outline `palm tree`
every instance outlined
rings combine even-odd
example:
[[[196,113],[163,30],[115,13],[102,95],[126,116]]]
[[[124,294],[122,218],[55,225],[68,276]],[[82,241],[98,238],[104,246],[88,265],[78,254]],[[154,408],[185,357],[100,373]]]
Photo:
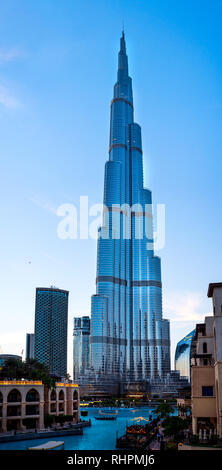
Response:
[[[159,414],[161,418],[165,418],[174,412],[174,408],[170,405],[166,403],[162,403],[164,404],[159,404],[156,409],[155,412],[158,416]]]

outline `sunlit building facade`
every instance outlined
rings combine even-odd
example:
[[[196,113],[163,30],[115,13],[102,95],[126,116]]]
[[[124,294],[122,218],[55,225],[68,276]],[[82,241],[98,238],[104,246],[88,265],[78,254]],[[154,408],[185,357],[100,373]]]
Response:
[[[120,40],[120,49],[118,57],[118,66],[117,81],[114,87],[114,96],[111,104],[109,158],[105,166],[104,199],[104,212],[103,223],[98,232],[96,294],[92,296],[91,307],[91,365],[98,379],[110,379],[110,381],[151,381],[157,378],[162,379],[170,369],[170,344],[169,321],[162,318],[162,300],[161,259],[154,254],[153,241],[152,208],[152,192],[143,186],[143,169],[141,128],[134,120],[132,81],[128,73],[128,60],[126,51],[124,32]]]
[[[191,346],[193,338],[195,334],[195,329],[194,329],[179,342],[177,344],[175,354],[175,370],[179,371],[180,372],[180,376],[188,378],[188,379],[190,383],[191,371]]]

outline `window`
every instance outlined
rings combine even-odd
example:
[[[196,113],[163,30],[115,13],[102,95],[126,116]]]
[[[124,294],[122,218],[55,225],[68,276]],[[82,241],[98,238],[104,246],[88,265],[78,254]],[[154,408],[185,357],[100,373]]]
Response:
[[[207,344],[205,341],[203,344],[203,353],[207,353]]]
[[[202,386],[202,396],[213,396],[213,386]]]

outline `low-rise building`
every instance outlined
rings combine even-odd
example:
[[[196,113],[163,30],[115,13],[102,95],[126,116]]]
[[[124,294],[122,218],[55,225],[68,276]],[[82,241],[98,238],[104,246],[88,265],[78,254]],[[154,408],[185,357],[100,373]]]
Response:
[[[79,404],[80,398],[79,393],[79,389],[77,384],[67,383],[69,384],[60,383],[56,383],[56,389],[49,390],[46,386],[45,389],[44,397],[45,409],[45,414],[56,415],[56,416],[67,415],[73,416],[73,422],[79,422]]]
[[[5,381],[0,381],[0,432],[5,432],[13,430],[40,429],[44,429],[44,415],[48,414],[56,416],[68,415],[73,417],[74,422],[79,422],[79,390],[77,384],[57,383],[55,389],[50,390],[39,381],[27,381],[29,380],[13,381],[7,380]]]
[[[207,439],[213,435],[217,435],[222,438],[222,367],[222,283],[209,284],[208,297],[212,297],[213,303],[213,317],[205,317],[205,323],[196,325],[196,330],[192,344],[191,361],[191,394],[192,416],[192,426],[193,434],[197,435],[202,439]]]

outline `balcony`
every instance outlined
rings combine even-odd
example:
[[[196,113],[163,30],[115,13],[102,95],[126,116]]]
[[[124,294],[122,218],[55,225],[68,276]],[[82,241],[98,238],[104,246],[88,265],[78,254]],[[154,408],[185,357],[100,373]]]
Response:
[[[34,389],[32,389],[27,393],[26,398],[26,402],[34,404],[38,404],[40,400],[39,393]]]
[[[21,402],[21,396],[20,392],[16,390],[12,390],[8,395],[7,401],[11,404],[9,405],[19,404],[17,403]]]
[[[7,417],[11,417],[9,418],[16,417],[21,417],[21,406],[14,406],[8,405],[7,410]]]
[[[39,405],[26,405],[26,416],[39,416]]]
[[[50,413],[56,413],[56,404],[51,404],[50,409]]]

